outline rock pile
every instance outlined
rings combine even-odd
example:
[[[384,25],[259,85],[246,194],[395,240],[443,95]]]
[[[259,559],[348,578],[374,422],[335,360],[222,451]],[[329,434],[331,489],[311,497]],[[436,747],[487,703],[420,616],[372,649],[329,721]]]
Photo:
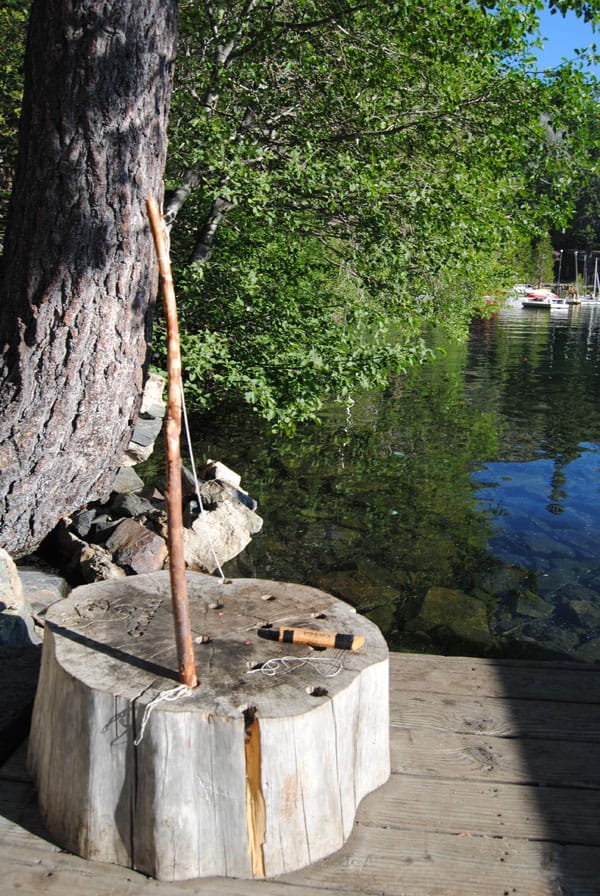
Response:
[[[73,585],[161,570],[168,565],[168,542],[166,500],[161,490],[151,487],[130,491],[130,485],[118,481],[107,504],[95,503],[62,520],[43,545],[43,557],[53,566],[62,570]],[[222,464],[209,460],[202,469],[197,491],[193,476],[185,469],[183,477],[184,523],[184,550],[186,565],[191,570],[212,573],[241,552],[261,528],[262,520],[256,513],[256,502],[240,487],[239,477]]]
[[[164,382],[160,376],[149,375],[139,417],[107,503],[95,502],[62,519],[41,547],[33,568],[28,562],[20,563],[17,571],[9,556],[0,551],[0,646],[40,643],[44,612],[50,604],[66,596],[72,586],[155,571],[168,567],[168,541],[166,500],[161,487],[146,486],[132,467],[150,456],[162,425],[165,409],[163,398]],[[240,553],[262,526],[256,503],[241,487],[240,477],[220,462],[208,460],[198,472],[197,480],[188,470],[183,470],[184,550],[186,566],[191,570],[212,574]]]
[[[164,386],[163,378],[150,375],[148,380],[139,417],[108,502],[91,504],[59,522],[36,556],[15,564],[10,556],[0,548],[0,765],[27,734],[38,676],[45,614],[50,605],[67,596],[72,586],[80,584],[159,570],[168,565],[168,549],[166,500],[160,488],[146,487],[133,468],[150,456],[162,425],[165,409],[162,397]],[[256,502],[241,488],[240,477],[221,463],[208,460],[199,473],[197,482],[187,470],[183,470],[184,532],[184,553],[188,569],[211,573],[239,554],[262,527],[262,520],[256,513]]]

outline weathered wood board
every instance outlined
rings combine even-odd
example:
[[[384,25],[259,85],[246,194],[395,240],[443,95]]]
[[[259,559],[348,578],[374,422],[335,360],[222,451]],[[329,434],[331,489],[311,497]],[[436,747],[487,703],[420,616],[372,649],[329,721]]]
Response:
[[[211,876],[268,877],[301,868],[340,849],[352,830],[357,806],[365,795],[385,782],[390,773],[388,651],[379,629],[343,602],[310,587],[256,580],[221,580],[194,572],[187,576],[199,687],[175,693],[177,665],[168,573],[158,573],[80,587],[48,611],[40,678],[30,731],[29,764],[43,819],[56,842],[81,856],[131,867],[164,881]],[[365,636],[363,650],[323,650],[258,638],[257,629],[264,626],[299,627]],[[291,668],[264,665],[289,656]]]
[[[27,896],[62,896],[66,893],[84,893],[88,896],[184,896],[190,894],[213,896],[315,896],[323,893],[365,896],[383,892],[388,896],[598,896],[600,863],[596,824],[600,775],[597,740],[587,719],[599,717],[600,669],[569,664],[515,662],[393,653],[390,657],[392,706],[395,723],[390,729],[394,772],[384,786],[366,797],[358,809],[353,832],[340,851],[312,865],[272,881],[213,878],[175,882],[152,880],[126,867],[87,861],[59,849],[44,830],[23,763],[23,751],[17,751],[0,770],[0,863],[3,890]],[[562,709],[569,701],[581,717],[565,713],[576,724],[552,737],[535,734],[553,728],[534,721],[525,737],[520,731],[530,707],[539,721],[544,710],[551,719],[556,701]],[[460,695],[466,696],[473,725],[466,729]],[[487,719],[500,715],[504,722],[491,728],[499,733],[478,733],[488,727]],[[436,695],[440,707],[434,712],[431,704]]]

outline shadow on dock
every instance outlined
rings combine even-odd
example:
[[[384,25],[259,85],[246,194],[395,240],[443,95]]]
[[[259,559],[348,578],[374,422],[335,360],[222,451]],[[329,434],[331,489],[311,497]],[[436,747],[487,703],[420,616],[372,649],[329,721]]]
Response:
[[[192,892],[208,896],[295,896],[384,894],[388,896],[597,896],[600,891],[600,764],[600,668],[568,664],[393,653],[390,659],[390,686],[392,774],[388,782],[361,802],[351,837],[339,852],[298,872],[268,882],[215,879],[165,885],[118,866],[98,865],[64,853],[49,841],[39,817],[33,789],[25,773],[22,747],[0,769],[0,856],[4,882],[28,896],[74,891],[99,896],[115,891],[142,896],[151,884],[154,896],[170,896]]]

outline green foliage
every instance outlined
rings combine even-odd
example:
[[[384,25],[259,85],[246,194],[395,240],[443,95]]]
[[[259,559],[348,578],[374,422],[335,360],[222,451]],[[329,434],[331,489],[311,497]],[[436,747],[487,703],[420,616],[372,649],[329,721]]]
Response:
[[[568,64],[546,77],[537,77],[532,53],[541,1],[520,5],[498,1],[491,16],[476,4],[453,0],[360,5],[322,0],[279,4],[258,0],[250,16],[241,2],[221,5],[217,16],[210,4],[183,0],[181,7],[181,49],[173,117],[169,186],[176,189],[183,171],[193,171],[196,186],[172,228],[186,346],[186,367],[196,400],[204,409],[224,399],[245,401],[272,423],[286,428],[317,413],[325,396],[349,394],[358,384],[381,382],[387,370],[399,370],[422,358],[419,329],[432,320],[461,336],[472,314],[481,312],[485,295],[514,280],[516,252],[544,243],[550,224],[566,221],[572,204],[572,184],[588,161],[590,145],[597,141],[590,122],[595,100],[591,83],[578,67]],[[595,15],[595,3],[569,4],[584,16]],[[215,202],[227,203],[226,217],[215,217]],[[189,258],[204,259],[190,270]]]
[[[226,236],[213,262],[201,269],[187,267],[178,272],[177,285],[180,306],[184,368],[187,390],[195,405],[204,410],[223,400],[245,402],[280,428],[292,429],[297,421],[315,418],[327,395],[345,396],[351,387],[384,381],[387,370],[399,371],[428,355],[418,336],[419,319],[415,316],[412,324],[407,310],[401,334],[391,332],[389,316],[369,295],[361,295],[349,270],[340,267],[334,280],[320,244],[300,242],[295,246],[286,245],[277,228],[258,239],[257,227],[250,229],[242,259],[235,255],[239,248],[235,239],[229,247]],[[196,299],[200,290],[205,300],[200,306]]]
[[[167,188],[186,377],[193,401],[204,411],[222,402],[244,402],[274,425],[290,430],[297,421],[316,417],[325,397],[349,395],[358,385],[381,383],[389,371],[403,370],[426,356],[419,336],[423,326],[435,322],[460,337],[473,314],[484,311],[484,296],[512,283],[532,245],[542,244],[550,227],[566,227],[598,146],[596,85],[581,60],[540,75],[534,57],[542,0],[515,5],[511,0],[410,0],[358,3],[354,0],[228,0],[180,0],[180,43],[171,117]],[[5,89],[0,102],[0,188],[8,189],[15,153],[16,112],[21,88],[21,63],[27,3],[9,2],[0,13],[1,81]],[[589,21],[598,22],[599,0],[549,0],[559,15],[570,9]],[[157,363],[164,351],[159,328],[154,342]]]
[[[548,233],[530,240],[528,245],[524,245],[520,249],[518,258],[520,279],[532,284],[540,285],[553,283],[554,278],[554,262],[552,242]]]
[[[30,3],[13,0],[5,0],[0,10],[0,203],[0,239],[3,232],[5,209],[10,192],[17,150],[16,134],[21,105],[23,70],[23,54],[26,28]]]

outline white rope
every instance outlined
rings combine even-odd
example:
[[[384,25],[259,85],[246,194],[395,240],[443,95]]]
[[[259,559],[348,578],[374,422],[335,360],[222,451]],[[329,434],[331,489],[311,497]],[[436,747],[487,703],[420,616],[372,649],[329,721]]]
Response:
[[[200,489],[194,459],[184,391],[182,378],[181,383],[181,394],[182,414],[186,438],[187,449],[193,478],[196,495],[198,501],[201,515],[205,513],[205,511],[200,493]],[[212,556],[221,579],[225,580],[225,576],[218,560],[209,528],[207,525],[206,530],[206,535]],[[167,254],[170,255],[170,234],[163,216],[161,216],[167,249]]]
[[[262,674],[269,677],[286,674],[296,669],[306,666],[310,667],[316,673],[324,677],[334,677],[342,671],[343,667],[341,660],[328,657],[307,657],[285,656],[283,657],[273,657],[258,667],[248,670],[247,674]]]
[[[162,702],[173,702],[192,693],[192,689],[186,685],[180,685],[172,689],[163,692],[158,695],[146,705],[143,716],[139,735],[134,741],[134,745],[138,746],[141,742],[144,736],[145,730],[152,712],[157,705]]]
[[[181,391],[182,414],[186,436],[186,440],[196,495],[198,501],[201,515],[205,513],[205,511],[200,493],[200,489],[192,448],[190,431],[185,402],[184,390],[182,384]],[[216,568],[221,578],[225,581],[225,576],[219,563],[216,553],[213,540],[210,533],[210,529],[207,525],[206,530],[206,535]]]

